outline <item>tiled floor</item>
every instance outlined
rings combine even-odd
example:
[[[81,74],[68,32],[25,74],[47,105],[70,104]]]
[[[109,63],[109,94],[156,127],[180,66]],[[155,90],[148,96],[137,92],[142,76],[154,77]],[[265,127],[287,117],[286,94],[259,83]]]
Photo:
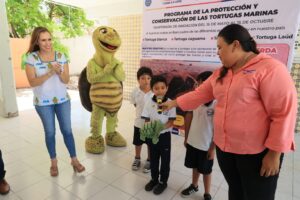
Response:
[[[107,147],[105,153],[98,155],[86,153],[84,147],[84,141],[89,135],[89,127],[90,113],[84,110],[81,105],[76,91],[70,91],[72,97],[72,125],[76,143],[78,157],[86,167],[86,172],[79,175],[73,173],[67,151],[65,147],[59,129],[57,136],[57,151],[59,163],[59,175],[56,179],[49,176],[49,166],[50,164],[44,141],[43,131],[41,122],[31,104],[31,92],[23,91],[18,97],[18,101],[20,112],[19,117],[8,119],[4,118],[0,118],[0,147],[3,153],[7,173],[6,177],[11,186],[11,192],[6,196],[0,196],[0,199],[11,200],[40,200],[44,199],[51,200],[66,200],[89,199],[94,200],[98,199],[107,200],[151,200],[167,200],[171,199],[176,200],[182,199],[180,195],[180,191],[191,183],[191,170],[184,167],[185,148],[183,146],[183,137],[172,134],[172,145],[171,170],[168,189],[161,195],[155,196],[153,193],[144,191],[144,186],[150,178],[150,174],[144,174],[141,170],[134,173],[131,169],[131,165],[134,155],[134,147],[131,143],[132,139],[134,112],[134,107],[125,100],[119,114],[119,125],[118,129],[126,138],[128,142],[128,146],[124,148],[117,148]],[[300,200],[300,152],[286,154],[280,177],[276,196],[276,200]],[[216,162],[215,163],[213,172],[212,193],[214,200],[227,200],[227,186]],[[202,183],[199,184],[202,190],[188,199],[201,200],[203,192]],[[145,158],[147,148],[143,148],[142,158]],[[300,144],[299,134],[296,138],[296,144]]]

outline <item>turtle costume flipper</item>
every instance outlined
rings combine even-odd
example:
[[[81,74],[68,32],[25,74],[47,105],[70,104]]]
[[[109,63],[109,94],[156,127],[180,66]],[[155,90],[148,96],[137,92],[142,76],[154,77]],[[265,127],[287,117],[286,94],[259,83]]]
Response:
[[[85,67],[80,74],[78,84],[79,93],[80,97],[81,103],[86,110],[90,112],[92,112],[92,104],[90,98],[90,92],[91,84],[88,82],[87,78],[86,69],[87,71],[86,67]]]

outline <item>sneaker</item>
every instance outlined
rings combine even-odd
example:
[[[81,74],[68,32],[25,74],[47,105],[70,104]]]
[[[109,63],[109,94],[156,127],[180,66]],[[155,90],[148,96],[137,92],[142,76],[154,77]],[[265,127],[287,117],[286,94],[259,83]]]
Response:
[[[167,187],[167,183],[163,183],[159,182],[155,187],[153,191],[154,194],[158,195],[162,193]]]
[[[210,194],[209,193],[205,193],[207,194],[204,194],[204,200],[211,200],[212,198]]]
[[[137,170],[140,168],[141,163],[140,159],[135,158],[135,159],[132,165],[132,170],[136,171]]]
[[[146,173],[147,173],[151,171],[150,165],[150,161],[148,160],[147,160],[144,165],[144,167],[143,172]]]
[[[150,191],[154,189],[153,188],[158,184],[158,181],[150,180],[150,182],[149,182],[145,185],[145,189],[146,191]]]
[[[187,197],[194,193],[198,191],[198,187],[195,187],[192,183],[190,186],[182,191],[181,194],[182,197]]]

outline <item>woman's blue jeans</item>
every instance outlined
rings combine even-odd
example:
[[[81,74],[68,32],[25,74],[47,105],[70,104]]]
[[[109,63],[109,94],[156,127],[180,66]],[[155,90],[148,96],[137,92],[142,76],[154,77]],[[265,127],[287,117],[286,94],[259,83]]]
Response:
[[[71,158],[76,157],[76,153],[74,140],[71,127],[71,108],[70,101],[68,101],[60,104],[56,104],[45,106],[35,106],[35,108],[40,117],[42,121],[45,133],[45,139],[47,148],[51,159],[55,159],[56,157],[56,151],[55,136],[56,132],[55,123],[55,114],[58,120],[60,129],[62,134],[63,134],[64,142],[69,152]]]

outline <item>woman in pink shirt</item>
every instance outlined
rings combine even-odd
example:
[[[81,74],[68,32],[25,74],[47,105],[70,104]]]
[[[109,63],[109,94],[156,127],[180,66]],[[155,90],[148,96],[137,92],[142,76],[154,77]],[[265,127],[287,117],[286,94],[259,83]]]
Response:
[[[222,29],[218,35],[217,44],[218,50],[218,54],[223,65],[223,67],[215,71],[211,77],[193,91],[163,104],[166,110],[178,105],[182,110],[192,110],[205,103],[215,99],[217,100],[214,119],[214,141],[217,147],[217,157],[222,172],[229,186],[229,200],[274,200],[279,171],[282,161],[284,152],[294,150],[294,130],[296,118],[297,106],[297,96],[295,87],[285,65],[269,56],[259,52],[256,47],[256,43],[245,28],[236,24],[231,24]]]

